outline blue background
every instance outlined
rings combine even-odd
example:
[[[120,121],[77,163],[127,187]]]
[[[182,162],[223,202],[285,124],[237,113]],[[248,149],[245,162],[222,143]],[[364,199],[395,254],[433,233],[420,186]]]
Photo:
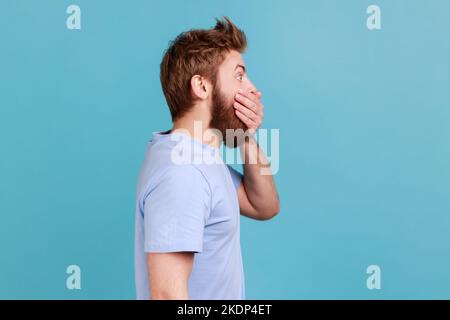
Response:
[[[277,218],[263,223],[243,218],[241,227],[247,298],[308,299],[450,298],[450,110],[449,86],[450,74],[450,1],[259,1],[46,1],[1,1],[0,8],[0,298],[134,299],[133,249],[135,184],[147,141],[153,131],[170,129],[171,119],[159,84],[159,62],[169,41],[186,29],[213,27],[215,17],[227,15],[248,35],[249,49],[244,57],[252,80],[264,94],[265,116],[262,128],[280,128],[280,169],[275,177],[283,208]],[[66,268],[73,263],[82,267],[81,290],[66,289]],[[373,264],[381,266],[382,290],[366,289],[366,267]],[[371,3],[381,6],[382,30],[368,31],[366,9]],[[81,6],[81,30],[66,29],[67,8],[71,3]]]

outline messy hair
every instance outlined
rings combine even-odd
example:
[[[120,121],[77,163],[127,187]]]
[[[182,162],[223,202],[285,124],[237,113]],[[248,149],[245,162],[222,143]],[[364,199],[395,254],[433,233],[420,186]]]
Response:
[[[182,116],[193,106],[194,101],[191,92],[191,78],[195,75],[200,75],[209,80],[214,86],[216,83],[218,67],[224,60],[227,52],[234,50],[243,53],[247,47],[247,40],[244,32],[236,27],[228,17],[224,17],[221,19],[216,19],[216,24],[214,28],[210,29],[194,29],[184,32],[179,35],[170,43],[168,48],[165,52],[160,67],[160,79],[163,92],[170,110],[171,116],[173,121]]]

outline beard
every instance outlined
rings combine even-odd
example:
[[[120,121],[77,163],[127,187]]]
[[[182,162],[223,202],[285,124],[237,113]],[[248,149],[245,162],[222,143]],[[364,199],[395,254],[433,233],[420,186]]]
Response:
[[[241,145],[244,140],[244,136],[242,133],[247,130],[247,126],[239,119],[235,113],[235,109],[233,105],[235,99],[229,99],[224,95],[216,84],[213,89],[211,119],[209,127],[213,129],[217,129],[221,132],[223,141],[226,146],[230,148],[235,148]],[[235,131],[229,131],[227,138],[227,129],[232,129]]]

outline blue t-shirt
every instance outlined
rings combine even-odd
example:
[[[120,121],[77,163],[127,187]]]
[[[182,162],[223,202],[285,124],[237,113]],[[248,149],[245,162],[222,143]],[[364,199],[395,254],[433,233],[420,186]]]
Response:
[[[151,299],[148,280],[147,252],[180,252],[185,251],[194,252],[194,260],[191,274],[188,280],[189,299],[244,299],[245,292],[243,267],[240,243],[240,215],[237,190],[242,178],[241,174],[223,162],[218,149],[200,142],[183,133],[177,132],[166,134],[159,132],[153,132],[153,138],[148,144],[145,158],[138,181],[136,199],[135,232],[135,275],[137,299]],[[190,161],[179,161],[189,159]]]

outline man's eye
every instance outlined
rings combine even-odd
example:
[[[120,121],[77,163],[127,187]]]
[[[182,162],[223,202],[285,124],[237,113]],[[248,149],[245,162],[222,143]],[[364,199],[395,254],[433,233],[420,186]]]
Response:
[[[243,75],[241,74],[240,73],[237,77],[238,80],[241,81],[243,80]]]

